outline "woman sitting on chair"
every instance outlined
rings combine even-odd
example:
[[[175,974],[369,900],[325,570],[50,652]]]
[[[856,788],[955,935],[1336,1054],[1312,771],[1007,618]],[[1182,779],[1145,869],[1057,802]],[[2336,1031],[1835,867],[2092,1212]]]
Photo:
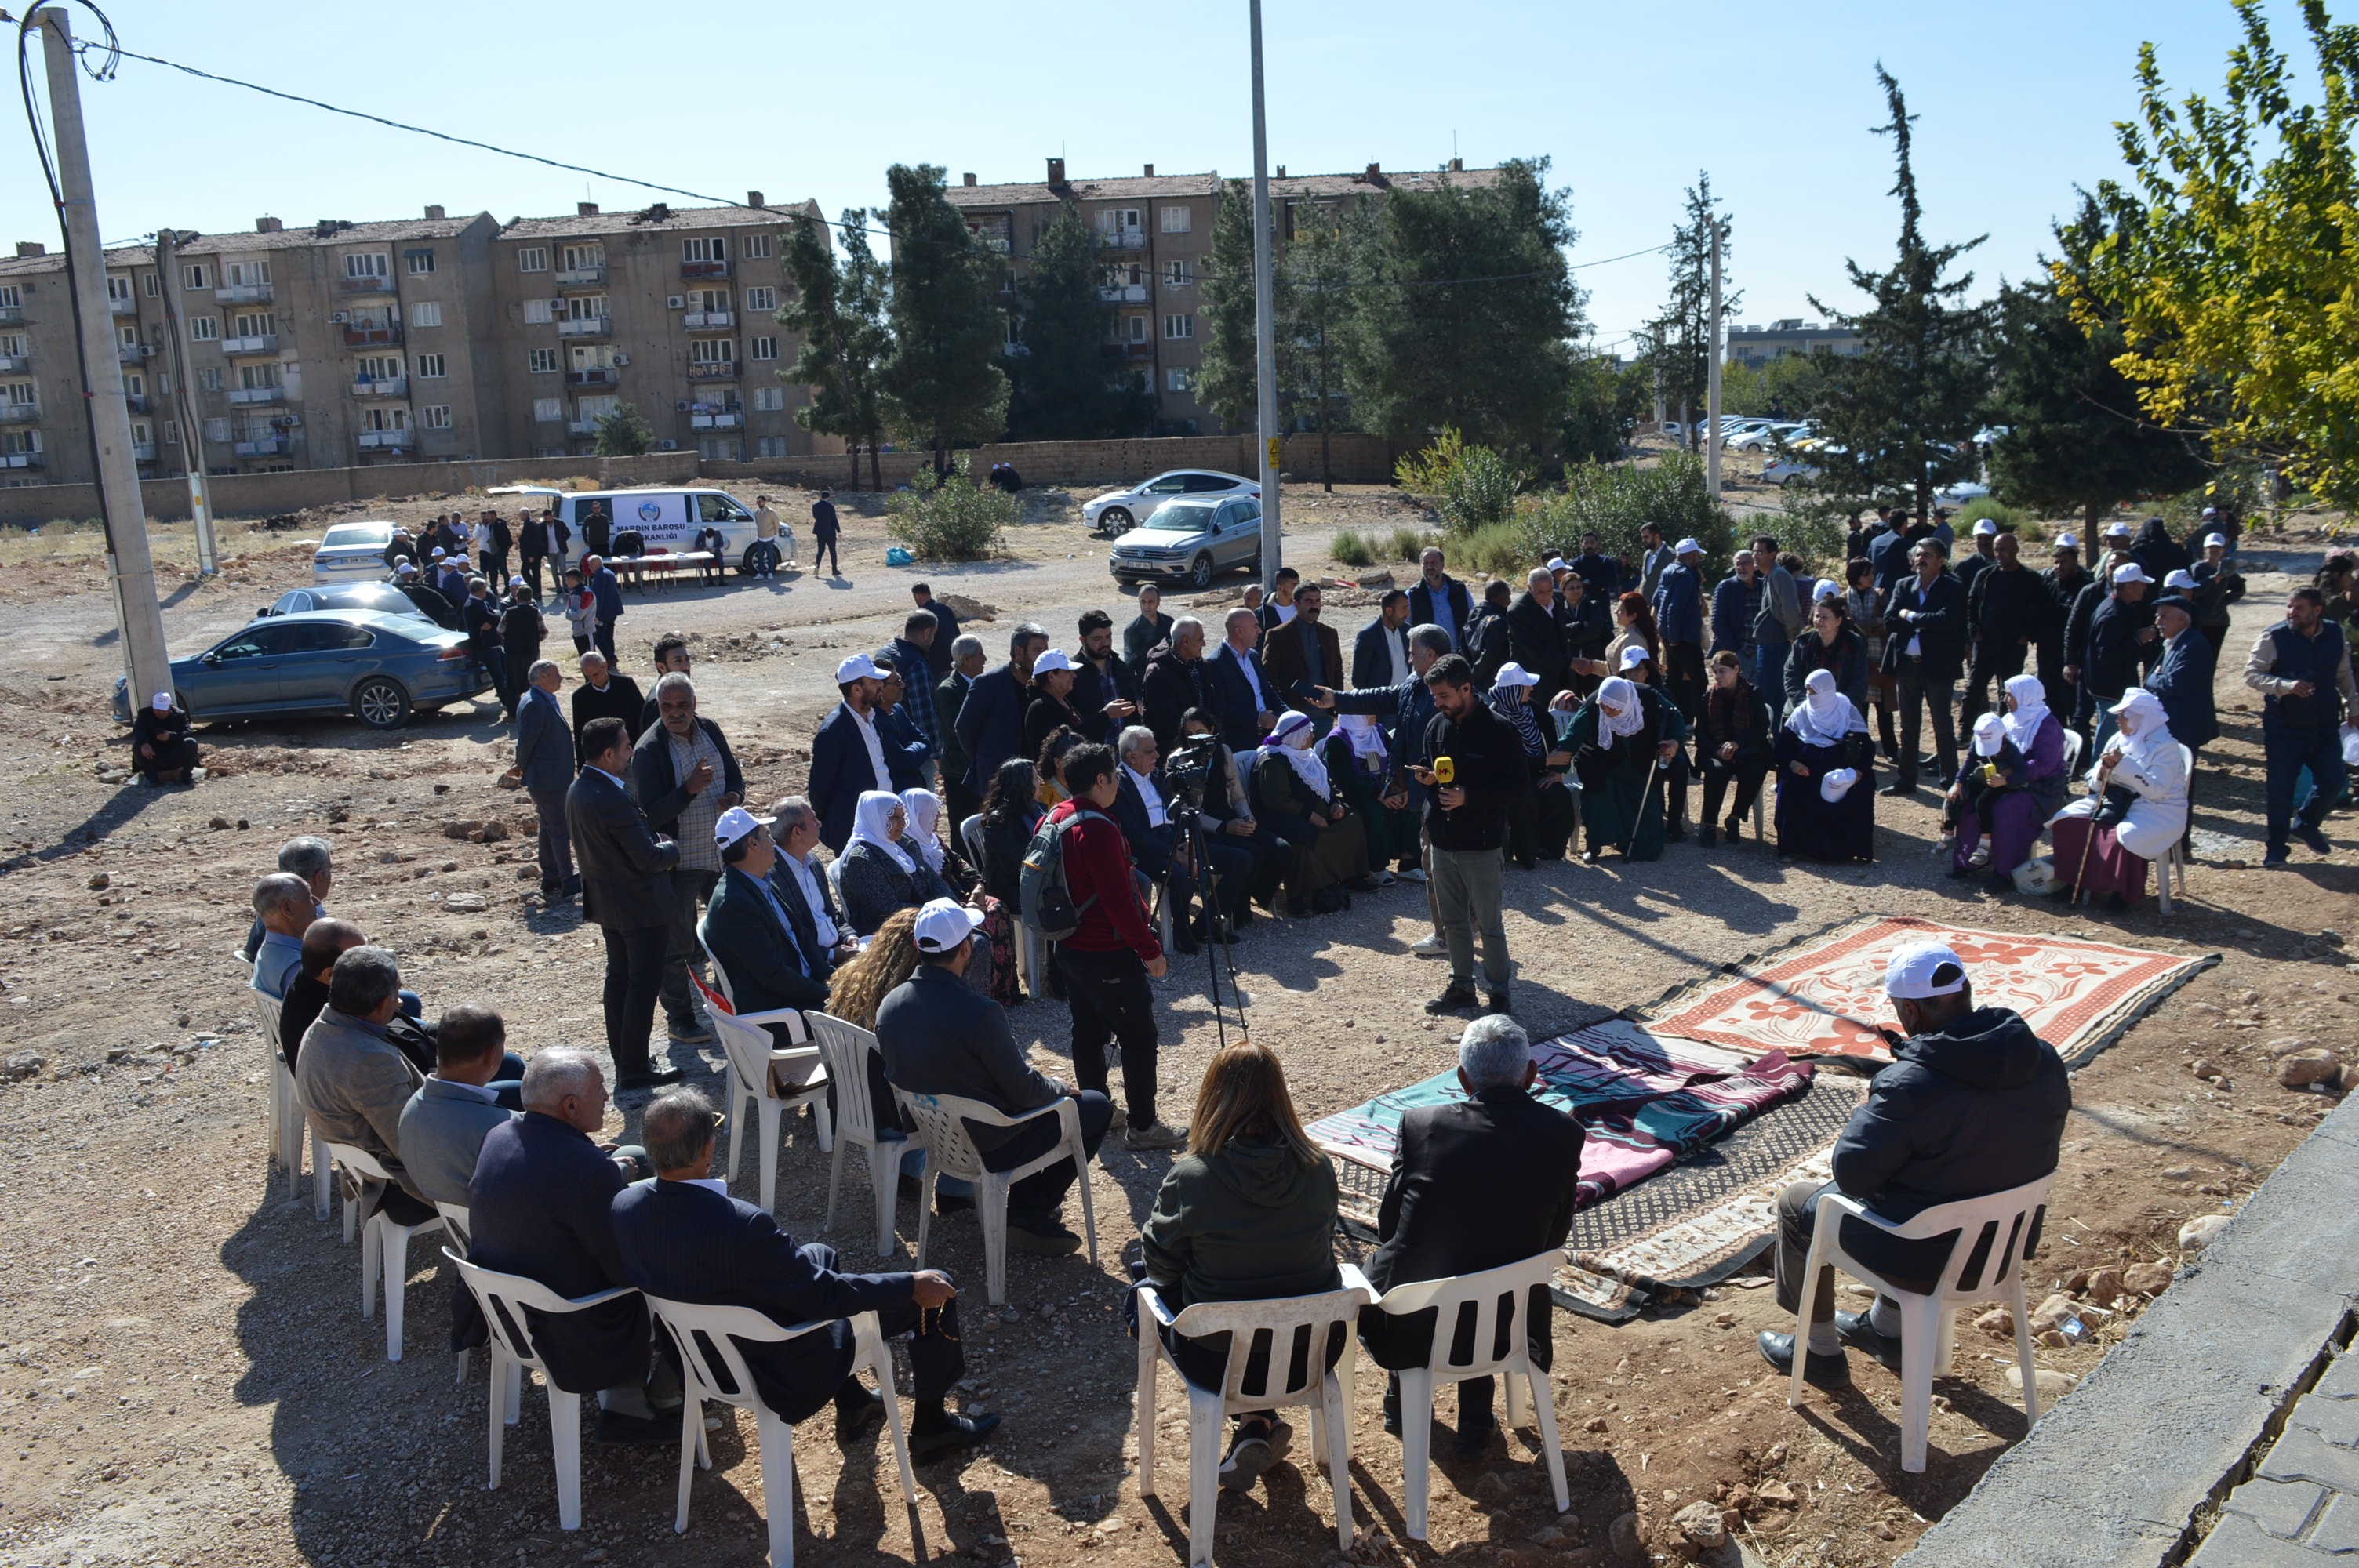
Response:
[[[1659,859],[1666,838],[1659,793],[1648,787],[1649,777],[1677,753],[1677,741],[1664,730],[1666,712],[1674,712],[1659,698],[1622,676],[1606,678],[1593,697],[1575,713],[1558,747],[1572,753],[1575,772],[1582,785],[1581,816],[1585,846],[1582,862],[1594,866],[1606,847],[1620,849],[1633,861]]]
[[[1864,719],[1854,702],[1838,689],[1836,676],[1824,667],[1810,671],[1803,699],[1795,706],[1775,741],[1778,771],[1776,812],[1778,856],[1788,863],[1803,855],[1820,860],[1874,860],[1873,749]]]
[[[1968,810],[1960,816],[1951,874],[1962,878],[1986,868],[1992,874],[1992,885],[2002,892],[2013,887],[2012,872],[2029,860],[2043,824],[2063,805],[2067,782],[2064,767],[2065,730],[2046,706],[2043,685],[2036,674],[2019,674],[2005,681],[2003,726],[2006,740],[2023,759],[2022,777],[2007,781],[2015,786],[1994,804],[1989,840],[1984,844],[1977,814]],[[1950,795],[1962,798],[1962,791],[1953,784]]]
[[[859,796],[853,835],[836,869],[838,888],[853,930],[864,935],[874,935],[896,910],[916,909],[933,898],[955,898],[953,893],[927,860],[918,840],[908,834],[908,813],[901,797],[889,792],[871,790]]]
[[[1365,825],[1349,810],[1313,745],[1316,725],[1309,714],[1293,710],[1280,718],[1252,764],[1255,816],[1296,847],[1287,888],[1288,914],[1297,918],[1349,908],[1344,891],[1371,892],[1379,885],[1372,875]]]
[[[2143,898],[2148,861],[2164,857],[2185,830],[2189,807],[2189,780],[2179,741],[2170,732],[2161,701],[2142,688],[2133,688],[2111,709],[2116,728],[2089,775],[2090,793],[2068,806],[2051,822],[2058,884],[2052,896],[2072,900],[2082,892],[2107,893],[2107,908],[2118,913]]]
[[[970,963],[968,972],[971,979],[987,972],[989,979],[986,994],[1004,1007],[1020,1004],[1023,999],[1015,973],[1013,955],[1016,900],[1002,901],[984,890],[977,869],[970,865],[962,853],[963,846],[945,844],[941,835],[941,805],[932,791],[915,787],[901,793],[915,840],[929,867],[951,889],[951,896],[983,911],[985,918],[980,929],[989,963]]]
[[[1279,1058],[1268,1048],[1241,1040],[1215,1054],[1201,1081],[1184,1152],[1172,1162],[1141,1232],[1142,1261],[1132,1266],[1133,1278],[1151,1283],[1174,1316],[1196,1303],[1266,1300],[1318,1293],[1341,1288],[1332,1248],[1339,1195],[1332,1165],[1309,1141],[1291,1102]],[[1183,1376],[1196,1388],[1220,1390],[1233,1349],[1250,1354],[1243,1388],[1298,1384],[1310,1346],[1263,1342],[1233,1348],[1226,1335],[1194,1340],[1166,1334],[1166,1344]],[[1242,1415],[1219,1475],[1223,1487],[1242,1491],[1287,1452],[1292,1431],[1269,1410]],[[1333,1367],[1344,1348],[1345,1329],[1340,1324],[1325,1346],[1325,1366]],[[1292,1357],[1291,1376],[1269,1365],[1273,1353]]]

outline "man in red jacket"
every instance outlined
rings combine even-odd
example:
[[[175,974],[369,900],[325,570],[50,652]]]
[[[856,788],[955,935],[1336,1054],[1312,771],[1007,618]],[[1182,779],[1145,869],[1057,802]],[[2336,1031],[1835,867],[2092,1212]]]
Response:
[[[1063,838],[1063,865],[1071,898],[1080,915],[1074,934],[1054,946],[1055,960],[1066,982],[1071,1018],[1071,1044],[1075,1079],[1082,1089],[1108,1093],[1107,1046],[1119,1041],[1125,1082],[1126,1143],[1132,1150],[1169,1150],[1183,1146],[1185,1136],[1158,1121],[1155,1104],[1158,1035],[1148,979],[1165,975],[1168,963],[1136,889],[1128,841],[1109,814],[1120,787],[1113,749],[1093,743],[1076,747],[1065,758],[1066,783],[1073,795],[1050,811],[1049,823],[1081,819]]]

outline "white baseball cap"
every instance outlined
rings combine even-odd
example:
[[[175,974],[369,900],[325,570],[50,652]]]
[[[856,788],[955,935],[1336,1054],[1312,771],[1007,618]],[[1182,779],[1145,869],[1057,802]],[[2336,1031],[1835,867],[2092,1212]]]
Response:
[[[741,806],[734,806],[721,813],[715,823],[714,840],[717,848],[725,849],[748,836],[760,827],[772,825],[777,818],[757,816]]]
[[[2149,583],[2152,579],[2146,574],[2141,566],[2135,562],[2129,562],[2114,569],[2111,581],[2117,585],[2127,583]]]
[[[2108,538],[2116,537],[2131,537],[2134,532],[2126,522],[2118,520],[2109,524],[2104,531],[2104,536]]]
[[[1833,770],[1821,776],[1820,789],[1822,800],[1830,804],[1841,801],[1858,780],[1859,774],[1855,769],[1843,768]]]
[[[172,694],[168,691],[160,691],[154,694],[151,699],[151,707],[156,711],[161,712],[169,711],[173,705]]]
[[[2215,532],[2207,535],[2203,541],[2203,547],[2208,548],[2216,546],[2225,548],[2227,541],[2223,535]]]
[[[1699,541],[1692,537],[1686,537],[1680,540],[1674,547],[1675,555],[1681,556],[1702,553],[1702,547]]]
[[[2190,571],[2183,568],[2169,571],[2164,580],[2164,587],[2177,589],[2199,589],[2201,586]]]
[[[835,676],[836,684],[842,686],[860,679],[886,679],[886,673],[876,665],[871,656],[865,654],[857,654],[839,663]]]
[[[1502,664],[1495,677],[1495,687],[1530,687],[1538,685],[1538,677],[1513,661]]]
[[[1842,598],[1843,589],[1832,579],[1821,579],[1815,583],[1812,591],[1813,601],[1833,600]]]
[[[430,559],[440,560],[445,558],[446,555],[445,549],[440,546],[436,546],[431,549]]]
[[[965,944],[984,919],[983,913],[944,898],[929,901],[919,909],[914,926],[914,942],[919,951],[932,953],[949,952]]]
[[[1546,568],[1553,571],[1569,569],[1569,565],[1561,556],[1552,556],[1545,564]]]
[[[1620,659],[1619,669],[1626,672],[1646,662],[1650,655],[1643,645],[1634,645],[1625,649]]]
[[[1920,1000],[1960,992],[1967,984],[1962,962],[1949,946],[1936,941],[1922,941],[1905,945],[1895,951],[1888,961],[1885,983],[1888,997],[1897,1000]],[[1945,966],[1957,969],[1957,977],[1946,983],[1937,983],[1934,975]]]
[[[1987,516],[1975,521],[1972,532],[1976,536],[1995,536],[2000,532],[1995,521]]]
[[[2217,508],[2207,506],[2201,510],[2201,517],[2207,520],[2217,516]]]
[[[414,561],[404,557],[397,564],[396,569],[397,575],[405,577],[417,575],[419,568]]]
[[[526,587],[526,579],[520,575],[511,575],[508,580],[508,586],[512,588]]]
[[[1071,671],[1077,668],[1068,654],[1060,649],[1049,648],[1038,657],[1033,665],[1033,673],[1036,677],[1049,673],[1060,671]]]
[[[2078,549],[2080,542],[2076,534],[2068,530],[2059,535],[2054,542],[2055,547],[2060,550],[2066,549]]]

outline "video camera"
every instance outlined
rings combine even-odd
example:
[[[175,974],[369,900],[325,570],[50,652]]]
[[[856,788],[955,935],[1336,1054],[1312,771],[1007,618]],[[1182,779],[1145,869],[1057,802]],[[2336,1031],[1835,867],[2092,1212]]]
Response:
[[[1186,739],[1163,758],[1163,773],[1179,798],[1172,810],[1175,817],[1180,806],[1191,814],[1200,808],[1221,744],[1215,737],[1201,736]]]

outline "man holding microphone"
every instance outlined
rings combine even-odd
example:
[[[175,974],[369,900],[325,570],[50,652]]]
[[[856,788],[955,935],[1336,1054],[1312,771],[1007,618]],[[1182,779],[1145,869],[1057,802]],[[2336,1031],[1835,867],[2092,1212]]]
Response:
[[[1436,660],[1423,676],[1438,710],[1428,724],[1423,750],[1432,764],[1408,770],[1427,790],[1425,824],[1430,849],[1431,893],[1452,970],[1446,989],[1425,1005],[1428,1014],[1461,1011],[1474,1006],[1473,936],[1482,935],[1484,977],[1481,1012],[1508,1015],[1510,975],[1504,928],[1504,850],[1509,809],[1531,785],[1522,737],[1485,704],[1474,689],[1472,668],[1462,655],[1451,654]]]

